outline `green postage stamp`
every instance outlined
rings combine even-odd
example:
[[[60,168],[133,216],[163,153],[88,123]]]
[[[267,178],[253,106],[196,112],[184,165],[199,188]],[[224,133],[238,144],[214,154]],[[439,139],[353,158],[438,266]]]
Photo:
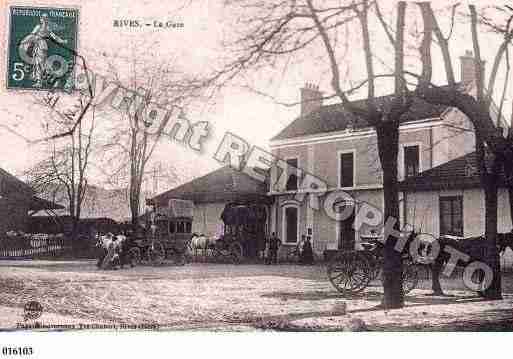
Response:
[[[50,8],[19,6],[11,6],[9,10],[9,27],[7,77],[7,88],[12,89],[35,90],[71,90],[73,86],[73,69],[76,58],[78,20],[79,13],[77,8]]]

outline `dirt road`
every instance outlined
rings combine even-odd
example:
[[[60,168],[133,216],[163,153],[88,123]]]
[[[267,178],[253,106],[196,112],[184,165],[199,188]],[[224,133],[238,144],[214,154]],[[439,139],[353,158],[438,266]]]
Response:
[[[324,267],[320,266],[279,265],[275,266],[254,265],[190,264],[182,267],[172,266],[153,267],[147,266],[114,271],[98,271],[93,261],[0,261],[0,284],[3,289],[0,304],[4,312],[11,312],[9,321],[0,315],[0,328],[13,330],[16,320],[21,321],[24,304],[35,299],[43,305],[44,313],[39,320],[44,322],[69,320],[74,323],[99,323],[144,325],[153,324],[162,329],[254,330],[259,329],[292,330],[356,330],[365,328],[371,330],[449,330],[454,328],[465,329],[465,321],[470,321],[475,328],[493,329],[493,323],[500,323],[500,330],[511,330],[513,301],[513,275],[504,275],[505,300],[485,303],[473,293],[465,290],[460,278],[442,279],[442,285],[453,296],[443,297],[429,297],[430,282],[422,281],[419,287],[407,296],[407,305],[404,309],[387,312],[377,308],[381,300],[381,289],[377,281],[362,296],[349,299],[341,297],[326,280]],[[343,315],[345,305],[348,313]]]

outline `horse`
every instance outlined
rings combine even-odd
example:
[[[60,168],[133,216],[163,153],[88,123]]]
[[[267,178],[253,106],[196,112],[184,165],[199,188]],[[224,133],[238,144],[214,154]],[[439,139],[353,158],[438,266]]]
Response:
[[[208,237],[202,234],[193,233],[190,243],[190,250],[194,253],[190,253],[197,257],[199,251],[200,252],[201,252],[203,256],[206,256],[208,250],[210,246],[215,240]]]
[[[429,266],[431,270],[432,278],[432,285],[433,295],[445,295],[441,287],[439,278],[443,267],[447,264],[451,256],[450,252],[446,251],[446,248],[449,247],[467,255],[470,257],[467,263],[478,261],[484,262],[485,257],[486,239],[483,235],[478,237],[473,237],[462,240],[444,237],[438,239],[439,249],[438,255]],[[513,250],[513,230],[508,233],[497,233],[497,246],[499,253],[503,253],[508,247]],[[459,260],[457,264],[463,264]],[[429,251],[426,252],[429,256]]]
[[[125,247],[127,237],[123,235],[115,235],[111,233],[106,234],[108,235],[100,236],[96,245],[103,250],[102,253],[98,258],[97,267],[103,269],[117,269],[117,266],[123,268],[125,255],[123,254],[126,252]]]
[[[213,249],[217,244],[222,243],[223,239],[224,239],[223,235],[219,236],[208,237],[202,234],[193,233],[190,243],[189,248],[190,254],[196,257],[199,253],[205,257],[208,255],[209,251]],[[217,253],[214,250],[213,254]]]

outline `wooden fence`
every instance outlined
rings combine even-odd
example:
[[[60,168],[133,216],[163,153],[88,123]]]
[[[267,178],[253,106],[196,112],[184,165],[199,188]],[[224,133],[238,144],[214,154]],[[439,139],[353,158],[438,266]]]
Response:
[[[0,238],[0,259],[12,259],[57,257],[61,256],[65,253],[70,251],[71,247],[71,243],[69,239],[65,237],[60,237],[44,234],[36,234],[34,235],[2,236]]]

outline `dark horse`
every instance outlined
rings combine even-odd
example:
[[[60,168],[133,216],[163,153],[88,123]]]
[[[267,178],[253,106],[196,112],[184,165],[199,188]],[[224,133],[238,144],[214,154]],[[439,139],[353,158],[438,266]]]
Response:
[[[448,262],[451,256],[450,252],[444,250],[449,246],[458,251],[466,254],[471,258],[465,263],[470,263],[474,261],[484,261],[485,238],[483,237],[476,237],[459,240],[447,238],[440,238],[438,241],[440,248],[439,254],[430,266],[432,274],[432,289],[434,295],[444,295],[443,291],[441,287],[439,278],[443,268]],[[504,252],[509,246],[513,251],[513,229],[510,233],[497,233],[497,246],[500,253]],[[458,264],[462,265],[462,262],[458,260]]]

